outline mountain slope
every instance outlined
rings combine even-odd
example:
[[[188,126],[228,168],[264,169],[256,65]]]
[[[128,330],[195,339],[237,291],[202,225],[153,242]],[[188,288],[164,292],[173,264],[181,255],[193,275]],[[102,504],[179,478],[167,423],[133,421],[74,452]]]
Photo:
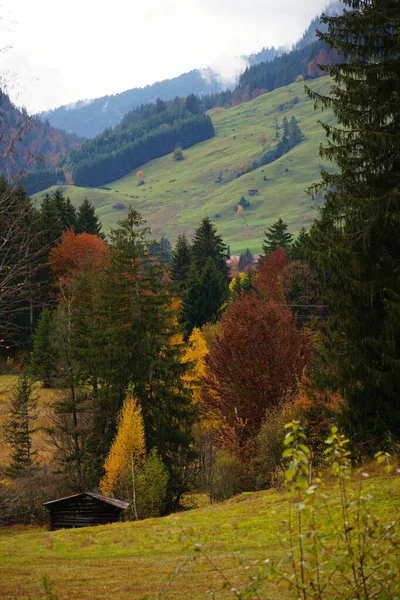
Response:
[[[318,178],[321,166],[318,150],[325,134],[317,121],[322,115],[315,111],[311,100],[306,96],[303,82],[298,82],[259,97],[254,100],[227,110],[219,108],[210,111],[216,133],[215,137],[184,151],[184,161],[174,161],[171,154],[142,165],[145,183],[138,188],[135,172],[100,189],[66,186],[65,190],[75,204],[80,203],[85,196],[94,203],[105,229],[112,227],[125,215],[129,205],[137,208],[147,220],[156,236],[167,235],[173,242],[179,234],[185,232],[191,235],[201,219],[207,215],[213,218],[219,231],[235,253],[248,247],[255,252],[259,251],[264,231],[280,216],[289,223],[289,229],[294,232],[310,224],[317,213],[318,201],[307,196],[305,189]],[[276,161],[239,177],[237,172],[260,156],[262,149],[259,138],[262,133],[266,134],[267,148],[274,146],[275,124],[280,125],[285,115],[289,120],[293,114],[296,118],[305,137],[301,143]],[[310,87],[323,93],[329,91],[330,79],[326,77],[310,82]],[[241,214],[237,214],[237,205],[242,195],[251,203]],[[325,111],[323,121],[332,122],[333,116]],[[258,189],[258,195],[250,197],[247,190]],[[40,200],[42,193],[36,196]]]
[[[21,110],[12,103],[8,95],[0,91],[0,151],[1,161],[0,174],[10,177],[20,174],[21,170],[28,170],[34,166],[40,168],[51,167],[57,163],[60,158],[79,146],[82,140],[75,135],[67,134],[63,131],[52,127],[48,121],[43,123],[40,119],[28,115],[25,110]]]

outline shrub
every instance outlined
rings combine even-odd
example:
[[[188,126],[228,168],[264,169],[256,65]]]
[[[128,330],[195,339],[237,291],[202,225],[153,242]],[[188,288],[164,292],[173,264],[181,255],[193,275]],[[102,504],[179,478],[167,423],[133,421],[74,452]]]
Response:
[[[285,432],[284,427],[287,422],[294,419],[300,412],[298,407],[289,402],[272,411],[268,411],[255,442],[255,451],[254,462],[256,477],[256,485],[257,489],[265,489],[272,486],[280,486],[283,482],[283,475],[284,467],[282,459],[282,449],[285,436]]]
[[[181,147],[178,147],[174,150],[173,155],[173,160],[178,161],[184,160],[182,149]]]
[[[215,462],[213,466],[212,489],[211,497],[216,500],[223,500],[245,491],[252,489],[252,479],[243,462],[235,456],[224,450],[220,450],[217,454]]]
[[[167,470],[155,448],[153,448],[149,454],[143,469],[138,475],[137,480],[137,511],[140,519],[152,517],[157,517],[165,511],[168,482],[169,478]]]

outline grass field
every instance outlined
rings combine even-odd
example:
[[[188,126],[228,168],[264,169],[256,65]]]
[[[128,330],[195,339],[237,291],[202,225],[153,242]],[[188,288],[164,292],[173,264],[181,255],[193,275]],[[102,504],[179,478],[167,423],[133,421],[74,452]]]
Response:
[[[0,600],[34,600],[46,597],[41,582],[44,575],[52,585],[56,596],[52,600],[100,600],[104,599],[123,600],[155,597],[170,582],[165,598],[174,599],[193,599],[211,597],[206,593],[215,589],[214,598],[228,598],[233,596],[227,589],[222,589],[223,580],[213,565],[201,554],[193,552],[196,544],[201,544],[204,554],[240,589],[250,574],[258,569],[256,562],[284,556],[288,549],[285,539],[288,519],[288,505],[283,493],[273,490],[243,494],[228,501],[209,506],[207,496],[195,497],[193,504],[202,507],[156,519],[148,519],[135,523],[129,522],[91,528],[51,532],[39,527],[15,527],[0,529]],[[400,489],[398,477],[379,473],[373,465],[369,470],[368,486],[374,486],[374,514],[388,520],[394,518],[400,506]],[[15,383],[15,376],[0,376],[0,430],[7,412],[7,400]],[[37,388],[40,425],[46,425],[46,406],[54,401],[59,391]],[[50,464],[52,449],[46,445],[44,432],[36,432],[36,444],[39,462]],[[263,590],[261,597],[270,600],[283,600],[289,597],[285,588],[274,585]],[[8,459],[6,443],[0,443],[0,469],[6,465]],[[249,569],[238,568],[238,552]],[[178,564],[184,565],[181,573],[174,577]],[[190,561],[190,554],[197,557]]]
[[[285,535],[287,529],[288,507],[283,495],[275,490],[242,495],[220,504],[184,512],[157,519],[150,519],[134,523],[129,522],[91,528],[50,532],[40,528],[13,528],[0,530],[0,595],[2,599],[34,600],[45,597],[40,579],[45,575],[53,586],[54,592],[60,600],[102,599],[125,600],[143,598],[146,594],[150,598],[161,592],[174,573],[178,564],[183,564],[198,542],[217,567],[223,569],[225,574],[239,590],[248,576],[256,569],[255,562],[283,556],[287,550]],[[223,581],[212,565],[200,554],[195,561],[189,561],[169,587],[165,597],[170,599],[223,598],[234,597],[228,590],[222,590]],[[385,475],[371,477],[375,497],[374,514],[391,519],[399,507],[400,493],[397,478]],[[286,589],[266,583],[261,597],[270,600],[283,600],[288,597]],[[235,553],[239,553],[250,569],[239,568]],[[214,597],[206,594],[211,590],[216,590]]]
[[[280,217],[287,222],[291,231],[296,232],[303,226],[308,226],[317,214],[317,202],[308,196],[305,191],[313,181],[318,179],[322,163],[317,150],[326,137],[317,119],[332,123],[333,115],[314,111],[313,103],[305,94],[303,82],[298,82],[259,97],[252,101],[227,110],[221,108],[213,109],[211,115],[216,131],[216,137],[184,151],[184,161],[174,162],[171,154],[141,166],[145,174],[145,185],[136,187],[136,170],[122,179],[108,184],[109,190],[65,186],[65,192],[76,205],[86,197],[94,203],[106,231],[125,215],[128,207],[133,205],[146,218],[156,236],[167,235],[173,242],[179,234],[184,232],[191,235],[204,215],[212,217],[225,241],[235,253],[248,247],[255,252],[260,251],[264,230]],[[292,115],[296,117],[305,136],[301,143],[277,161],[238,178],[236,174],[241,163],[250,163],[259,156],[262,150],[259,139],[261,133],[266,132],[268,146],[274,145],[274,118],[281,124],[284,116],[290,119]],[[324,77],[310,83],[310,87],[319,92],[328,93],[330,80]],[[239,216],[235,210],[241,195],[250,200],[251,206]],[[248,189],[259,189],[258,196],[249,198]],[[112,207],[117,204],[125,205],[121,210]],[[296,96],[299,100],[296,104],[289,104]],[[42,198],[43,191],[37,197]]]

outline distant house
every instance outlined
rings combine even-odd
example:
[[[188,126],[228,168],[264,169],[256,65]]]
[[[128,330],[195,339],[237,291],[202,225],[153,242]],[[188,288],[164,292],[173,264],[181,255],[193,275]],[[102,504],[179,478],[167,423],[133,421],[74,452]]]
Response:
[[[122,520],[123,511],[129,507],[129,503],[90,492],[83,492],[67,497],[47,502],[43,504],[50,511],[51,527],[52,530],[64,528],[71,528],[91,526],[112,523]]]
[[[249,189],[248,191],[248,195],[251,196],[257,196],[259,192],[259,190],[257,189]]]

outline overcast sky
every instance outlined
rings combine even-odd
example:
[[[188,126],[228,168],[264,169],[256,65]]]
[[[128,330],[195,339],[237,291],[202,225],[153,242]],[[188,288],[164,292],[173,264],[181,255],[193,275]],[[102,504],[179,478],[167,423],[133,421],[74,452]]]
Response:
[[[111,1],[97,0],[1,0],[2,46],[11,45],[11,49],[0,54],[2,77],[6,79],[11,97],[19,106],[24,105],[31,113],[84,99],[115,93],[175,76],[192,69],[210,66],[219,70],[223,79],[230,79],[244,66],[234,57],[258,51],[264,46],[289,45],[298,39],[313,17],[326,7],[327,0],[180,0],[115,0]]]

